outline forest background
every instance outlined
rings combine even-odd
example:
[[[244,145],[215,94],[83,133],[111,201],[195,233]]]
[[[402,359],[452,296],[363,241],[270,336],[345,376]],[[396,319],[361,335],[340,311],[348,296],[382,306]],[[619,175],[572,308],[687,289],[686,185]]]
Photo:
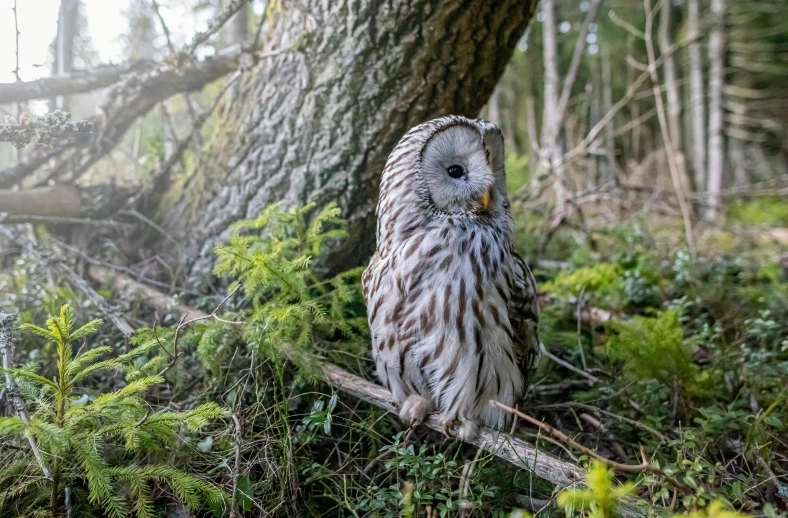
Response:
[[[788,512],[788,202],[788,17],[783,0],[559,0],[255,1],[227,0],[2,0],[0,9],[0,276],[0,348],[3,358],[0,398],[0,516],[507,516],[519,513],[611,517],[679,514],[780,516]],[[374,245],[374,207],[380,170],[396,141],[413,125],[448,112],[483,117],[502,128],[507,146],[507,182],[516,223],[515,244],[534,269],[541,289],[543,357],[511,432],[485,431],[475,444],[461,444],[442,435],[434,423],[407,431],[393,418],[386,392],[373,384],[359,277]]]

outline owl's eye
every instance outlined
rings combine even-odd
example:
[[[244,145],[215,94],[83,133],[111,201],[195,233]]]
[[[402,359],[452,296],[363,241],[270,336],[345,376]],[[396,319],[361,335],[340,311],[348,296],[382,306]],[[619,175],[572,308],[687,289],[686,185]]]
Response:
[[[463,176],[465,172],[463,168],[464,167],[462,167],[458,165],[452,165],[447,168],[447,172],[450,177],[457,179]]]

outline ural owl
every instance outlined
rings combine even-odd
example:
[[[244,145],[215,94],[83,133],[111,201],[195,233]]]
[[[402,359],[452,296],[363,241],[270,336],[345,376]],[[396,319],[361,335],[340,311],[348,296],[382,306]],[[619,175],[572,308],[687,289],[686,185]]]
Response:
[[[368,311],[377,377],[392,393],[402,421],[413,426],[423,420],[428,413],[439,412],[445,432],[467,441],[475,436],[479,422],[499,428],[506,424],[509,414],[489,404],[491,398],[510,406],[524,395],[528,370],[534,365],[539,352],[538,317],[535,281],[527,265],[515,252],[511,241],[512,222],[506,190],[503,135],[494,124],[452,115],[421,124],[405,134],[389,157],[382,176],[377,210],[377,249],[363,276],[363,292]]]

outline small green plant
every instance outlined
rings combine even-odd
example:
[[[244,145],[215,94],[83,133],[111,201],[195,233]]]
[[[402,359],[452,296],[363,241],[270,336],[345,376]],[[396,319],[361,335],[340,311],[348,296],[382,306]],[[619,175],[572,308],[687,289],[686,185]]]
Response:
[[[157,484],[168,485],[176,497],[188,507],[197,510],[207,501],[215,505],[223,501],[223,491],[207,481],[185,472],[167,462],[157,462],[157,458],[177,444],[185,429],[193,433],[226,414],[216,403],[206,403],[188,411],[152,410],[142,397],[149,388],[163,381],[160,375],[146,375],[134,364],[156,346],[155,340],[110,359],[100,359],[113,352],[110,347],[98,347],[75,353],[73,347],[77,341],[96,331],[102,320],[93,320],[75,330],[73,309],[65,304],[58,315],[47,319],[46,328],[24,323],[22,329],[52,342],[56,349],[56,375],[51,379],[38,374],[33,367],[11,368],[4,371],[28,388],[21,393],[34,394],[25,402],[32,415],[27,423],[18,416],[0,418],[0,434],[11,440],[29,437],[36,443],[42,454],[40,463],[27,451],[0,469],[0,515],[17,514],[59,516],[72,507],[75,517],[99,512],[112,517],[126,517],[133,513],[140,518],[156,516],[153,491]],[[126,374],[126,383],[122,388],[95,396],[78,388],[92,376],[103,371],[115,371]]]
[[[261,216],[254,220],[238,222],[228,244],[216,247],[218,262],[215,268],[216,275],[234,278],[231,290],[238,284],[253,306],[242,331],[246,343],[257,345],[262,353],[272,358],[286,357],[309,370],[311,355],[320,336],[325,340],[338,336],[357,337],[366,335],[366,321],[359,287],[362,268],[357,268],[326,279],[320,278],[314,264],[314,259],[325,255],[327,243],[346,236],[345,223],[336,204],[330,204],[316,214],[314,205],[284,210],[277,203],[266,208]],[[209,357],[213,341],[203,339],[200,348],[202,358]]]
[[[392,456],[385,464],[386,472],[392,475],[388,484],[373,484],[368,488],[366,496],[359,501],[358,510],[367,512],[374,516],[388,517],[403,516],[423,516],[427,507],[433,508],[440,517],[452,516],[460,509],[461,499],[465,496],[476,508],[484,508],[484,503],[495,496],[497,488],[477,481],[469,485],[469,491],[463,496],[453,482],[462,480],[463,464],[447,457],[442,453],[429,454],[427,444],[417,448],[413,444],[403,445],[403,433],[398,433],[392,444],[382,447],[381,454],[388,454]]]
[[[595,460],[587,469],[587,489],[565,489],[557,497],[557,505],[564,509],[567,517],[584,516],[591,518],[616,518],[622,515],[620,509],[624,499],[634,494],[635,485],[629,481],[620,485],[615,482],[614,472]],[[694,501],[689,505],[696,510],[686,514],[674,514],[671,518],[750,518],[747,514],[727,510],[721,501],[714,500],[709,503]],[[697,490],[699,485],[690,485]],[[685,501],[691,495],[685,495]]]
[[[636,316],[629,320],[610,324],[615,333],[611,336],[606,345],[605,350],[610,357],[624,362],[625,370],[632,378],[642,380],[656,379],[664,385],[681,389],[685,388],[695,381],[698,369],[692,359],[693,345],[684,339],[684,333],[679,312],[672,310],[655,312],[654,316]]]
[[[614,472],[595,460],[588,469],[587,474],[588,489],[571,489],[562,491],[557,498],[558,505],[563,508],[568,516],[576,515],[578,511],[586,511],[589,518],[614,518],[619,516],[618,509],[620,502],[624,497],[633,493],[635,487],[631,482],[620,485],[614,484]]]
[[[553,280],[544,284],[543,289],[560,301],[567,301],[585,294],[591,304],[617,309],[621,309],[628,305],[645,306],[654,305],[658,300],[658,288],[659,276],[647,256],[641,256],[637,254],[628,254],[620,256],[617,261],[610,263],[604,262],[576,269],[559,272]]]

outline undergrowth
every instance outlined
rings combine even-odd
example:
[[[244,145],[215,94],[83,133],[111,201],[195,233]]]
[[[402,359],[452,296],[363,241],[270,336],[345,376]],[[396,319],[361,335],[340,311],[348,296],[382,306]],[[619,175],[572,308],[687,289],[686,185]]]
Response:
[[[521,409],[556,428],[613,462],[637,466],[645,459],[656,471],[613,471],[521,422],[515,434],[588,469],[588,488],[564,491],[491,455],[422,428],[407,432],[390,415],[323,384],[316,359],[322,358],[362,376],[371,378],[366,316],[360,292],[360,267],[338,273],[327,271],[326,258],[332,244],[346,236],[344,222],[335,206],[285,209],[274,204],[255,220],[238,223],[227,243],[217,248],[216,280],[224,292],[189,300],[212,315],[187,325],[177,325],[177,314],[159,316],[173,325],[140,329],[128,345],[108,326],[97,327],[96,347],[69,356],[71,349],[21,338],[17,357],[28,364],[12,371],[38,425],[24,426],[7,408],[4,491],[21,483],[30,486],[13,509],[47,509],[52,482],[43,479],[24,437],[35,436],[48,462],[59,458],[58,502],[62,510],[65,488],[70,490],[73,510],[107,513],[117,504],[132,512],[162,513],[174,499],[203,510],[196,515],[291,516],[555,516],[688,515],[693,518],[737,518],[747,513],[776,518],[788,511],[788,448],[785,405],[788,394],[788,285],[778,252],[751,248],[745,240],[737,253],[689,253],[667,233],[643,220],[588,230],[584,244],[578,244],[577,232],[560,229],[548,240],[521,220],[515,238],[523,253],[564,262],[535,270],[545,297],[540,324],[545,348],[575,369],[570,370],[543,357]],[[59,283],[38,282],[40,272],[23,257],[0,277],[0,283],[16,294],[4,307],[18,310],[26,323],[39,318],[57,302],[78,302],[78,296]],[[58,397],[61,363],[76,362],[86,353],[85,367],[109,361],[118,372],[93,371]],[[76,451],[94,437],[103,480],[89,477]],[[187,494],[179,494],[175,472],[197,485]],[[584,315],[589,308],[607,311],[610,318],[602,323]],[[37,429],[59,428],[70,438],[57,441]],[[163,431],[152,428],[162,413],[172,417]],[[206,412],[198,427],[190,418]],[[58,414],[58,401],[65,402],[66,413]],[[108,346],[132,347],[121,354]],[[92,308],[79,306],[87,317]]]

